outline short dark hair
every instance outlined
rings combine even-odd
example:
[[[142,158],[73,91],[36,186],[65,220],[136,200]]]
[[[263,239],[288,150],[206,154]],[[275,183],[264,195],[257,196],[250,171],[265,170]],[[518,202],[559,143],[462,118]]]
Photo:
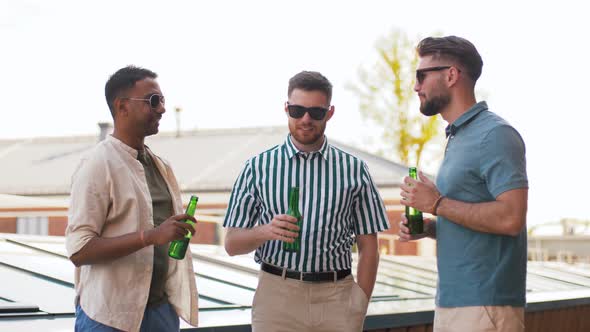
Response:
[[[110,76],[105,86],[105,95],[108,106],[113,117],[115,116],[114,101],[120,94],[133,87],[135,83],[149,77],[153,79],[157,78],[157,74],[151,70],[131,65],[118,70],[118,71]]]
[[[332,85],[328,79],[319,72],[311,71],[302,71],[294,76],[289,80],[288,93],[289,98],[294,89],[300,89],[306,91],[319,91],[323,92],[326,96],[329,104],[331,102],[332,92]]]
[[[432,55],[436,59],[443,59],[455,62],[462,67],[461,69],[467,72],[467,74],[473,81],[475,83],[481,75],[483,64],[482,58],[473,44],[469,41],[463,38],[455,36],[448,36],[444,37],[428,37],[420,41],[416,49],[420,57]]]

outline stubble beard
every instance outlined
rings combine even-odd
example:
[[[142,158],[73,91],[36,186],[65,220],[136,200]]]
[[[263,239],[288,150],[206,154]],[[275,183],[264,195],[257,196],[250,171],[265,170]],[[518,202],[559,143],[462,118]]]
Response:
[[[313,135],[309,136],[300,135],[297,126],[293,124],[289,124],[290,132],[296,141],[302,144],[307,145],[312,145],[318,142],[323,139],[325,129],[325,125],[317,127],[313,125],[314,129]]]
[[[161,119],[161,117],[155,117],[149,120],[152,120],[150,121],[146,124],[146,129],[145,131],[146,137],[149,136],[157,134],[159,131],[159,122]]]

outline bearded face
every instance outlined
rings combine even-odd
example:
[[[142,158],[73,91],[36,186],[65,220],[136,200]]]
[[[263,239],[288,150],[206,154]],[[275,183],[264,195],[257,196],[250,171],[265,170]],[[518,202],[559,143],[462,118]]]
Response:
[[[448,106],[451,100],[450,94],[441,94],[443,95],[438,95],[430,97],[431,98],[425,97],[421,102],[420,109],[421,113],[427,116],[433,116],[439,114],[442,110]]]
[[[333,107],[329,105],[326,95],[320,91],[307,91],[295,88],[292,92],[285,110],[289,119],[288,124],[291,135],[300,150],[308,150],[312,151],[322,145],[327,122],[331,117],[333,113]],[[304,113],[302,117],[294,117],[289,114],[288,105],[296,105],[305,108],[323,108],[328,110],[322,119],[313,119],[308,112]]]

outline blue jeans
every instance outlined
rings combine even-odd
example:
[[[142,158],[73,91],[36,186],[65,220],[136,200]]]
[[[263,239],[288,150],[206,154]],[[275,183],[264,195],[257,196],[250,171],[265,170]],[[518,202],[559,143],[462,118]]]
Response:
[[[149,307],[145,310],[140,329],[140,332],[178,331],[179,331],[179,320],[178,316],[172,307],[168,302],[166,302],[157,306]],[[79,305],[76,308],[75,332],[117,332],[122,331],[100,323],[93,320],[86,315]]]

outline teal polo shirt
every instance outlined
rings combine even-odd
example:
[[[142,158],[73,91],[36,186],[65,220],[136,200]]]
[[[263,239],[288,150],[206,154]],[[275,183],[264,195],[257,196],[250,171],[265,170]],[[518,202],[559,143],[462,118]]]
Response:
[[[451,307],[499,305],[524,306],[526,289],[527,237],[525,227],[516,237],[478,232],[459,225],[439,215],[437,219],[437,260],[439,276],[437,289],[436,304],[441,307]],[[507,191],[520,188],[528,188],[528,181],[526,172],[525,145],[519,133],[502,118],[488,110],[486,102],[479,102],[446,128],[448,140],[444,158],[437,176],[436,183],[441,194],[452,199],[472,203],[494,201],[497,196]]]

